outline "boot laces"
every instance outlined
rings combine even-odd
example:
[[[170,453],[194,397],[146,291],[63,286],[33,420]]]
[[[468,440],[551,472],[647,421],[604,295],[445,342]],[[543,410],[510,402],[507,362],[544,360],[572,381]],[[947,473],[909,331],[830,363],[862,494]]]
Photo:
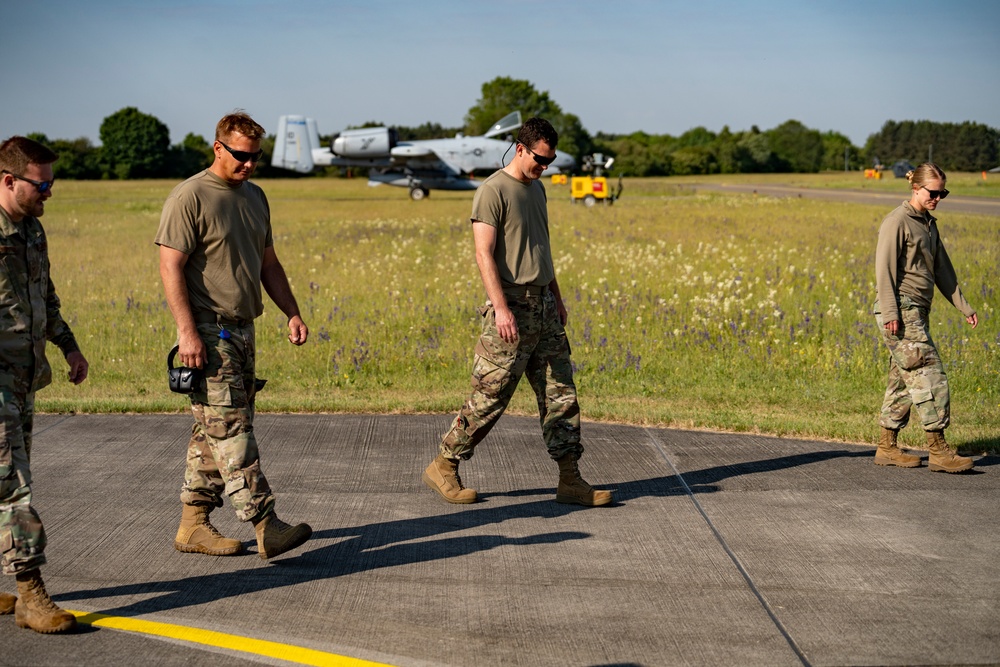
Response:
[[[52,601],[46,589],[40,579],[31,583],[29,589],[34,599],[35,605],[45,611],[55,611],[59,610],[58,606]]]
[[[214,526],[206,517],[206,521],[202,526],[211,533],[209,534],[214,538],[224,539],[224,537]]]

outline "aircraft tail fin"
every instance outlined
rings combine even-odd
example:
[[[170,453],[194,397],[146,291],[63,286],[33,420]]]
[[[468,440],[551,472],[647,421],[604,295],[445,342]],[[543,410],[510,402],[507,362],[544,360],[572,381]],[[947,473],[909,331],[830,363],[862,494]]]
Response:
[[[319,148],[319,135],[315,119],[294,115],[288,115],[279,117],[278,130],[275,136],[275,145],[271,160],[271,166],[307,173],[311,172],[315,166],[313,158],[313,148]]]

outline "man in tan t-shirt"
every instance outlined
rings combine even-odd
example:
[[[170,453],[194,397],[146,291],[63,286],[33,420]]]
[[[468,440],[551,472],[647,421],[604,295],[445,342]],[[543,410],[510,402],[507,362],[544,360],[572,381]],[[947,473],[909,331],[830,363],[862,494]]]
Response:
[[[216,128],[213,165],[177,186],[166,200],[155,241],[160,247],[160,270],[166,298],[178,328],[178,358],[183,366],[203,370],[204,377],[190,396],[195,421],[188,447],[185,479],[181,494],[182,518],[173,546],[181,552],[228,556],[242,551],[242,541],[223,537],[209,521],[208,514],[228,496],[240,520],[254,523],[259,556],[269,559],[305,543],[313,532],[307,524],[287,525],[274,512],[275,498],[261,469],[253,426],[256,387],[254,319],[263,312],[261,285],[288,318],[289,342],[304,345],[309,333],[273,247],[268,202],[261,188],[248,181],[262,155],[259,144],[265,129],[241,111],[222,117]]]
[[[584,449],[580,443],[580,417],[565,326],[567,316],[552,263],[545,190],[538,178],[555,158],[558,135],[548,121],[532,117],[521,127],[512,163],[488,177],[475,193],[471,218],[478,266],[488,298],[482,310],[483,330],[475,351],[471,394],[440,443],[439,453],[423,473],[423,481],[450,503],[472,503],[478,498],[475,491],[464,487],[458,474],[458,461],[468,460],[504,412],[522,375],[526,375],[537,397],[545,442],[549,455],[558,463],[560,475],[555,500],[559,502],[595,506],[611,503],[611,492],[595,490],[581,478],[577,463]]]

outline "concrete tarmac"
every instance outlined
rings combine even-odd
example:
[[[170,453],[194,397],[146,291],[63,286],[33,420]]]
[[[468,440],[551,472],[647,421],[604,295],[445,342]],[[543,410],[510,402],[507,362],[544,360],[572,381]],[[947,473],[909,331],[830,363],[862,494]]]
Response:
[[[251,525],[238,523],[228,504],[211,516],[222,533],[244,540],[245,553],[227,558],[179,553],[172,546],[180,511],[178,496],[191,420],[188,415],[38,415],[33,452],[34,498],[50,538],[43,574],[56,603],[81,615],[78,633],[51,637],[16,628],[12,616],[0,617],[0,664],[20,666],[341,665],[451,666],[548,665],[623,667],[674,665],[1000,665],[1000,520],[998,456],[977,457],[975,470],[956,475],[874,466],[871,446],[742,435],[585,423],[582,471],[591,484],[615,490],[615,504],[597,509],[553,503],[557,469],[545,453],[536,419],[506,415],[461,471],[465,484],[480,491],[482,501],[469,506],[448,505],[419,479],[449,423],[449,416],[260,415],[255,422],[264,471],[278,495],[277,512],[285,521],[311,523],[315,536],[301,548],[269,562],[258,558]]]

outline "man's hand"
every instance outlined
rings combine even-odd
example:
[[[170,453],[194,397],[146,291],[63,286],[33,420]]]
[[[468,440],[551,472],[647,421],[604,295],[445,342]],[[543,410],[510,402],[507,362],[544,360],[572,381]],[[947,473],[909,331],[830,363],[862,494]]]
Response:
[[[87,379],[89,368],[89,364],[80,351],[75,351],[70,353],[65,357],[69,367],[69,372],[68,376],[70,381],[77,385],[79,385]]]
[[[976,313],[974,313],[965,319],[973,328],[976,328],[978,324],[978,318]]]
[[[308,335],[308,328],[300,316],[296,315],[288,320],[289,335],[288,338],[291,343],[295,345],[301,345],[306,342]]]
[[[510,309],[506,307],[500,308],[495,307],[494,312],[495,322],[497,330],[502,340],[509,344],[515,343],[518,338],[518,331],[516,319]]]
[[[196,331],[194,334],[180,334],[178,342],[178,357],[183,367],[202,369],[205,367],[208,361],[207,350],[203,341]]]
[[[900,328],[900,323],[898,320],[894,320],[885,323],[884,326],[885,330],[890,334],[896,336]]]

